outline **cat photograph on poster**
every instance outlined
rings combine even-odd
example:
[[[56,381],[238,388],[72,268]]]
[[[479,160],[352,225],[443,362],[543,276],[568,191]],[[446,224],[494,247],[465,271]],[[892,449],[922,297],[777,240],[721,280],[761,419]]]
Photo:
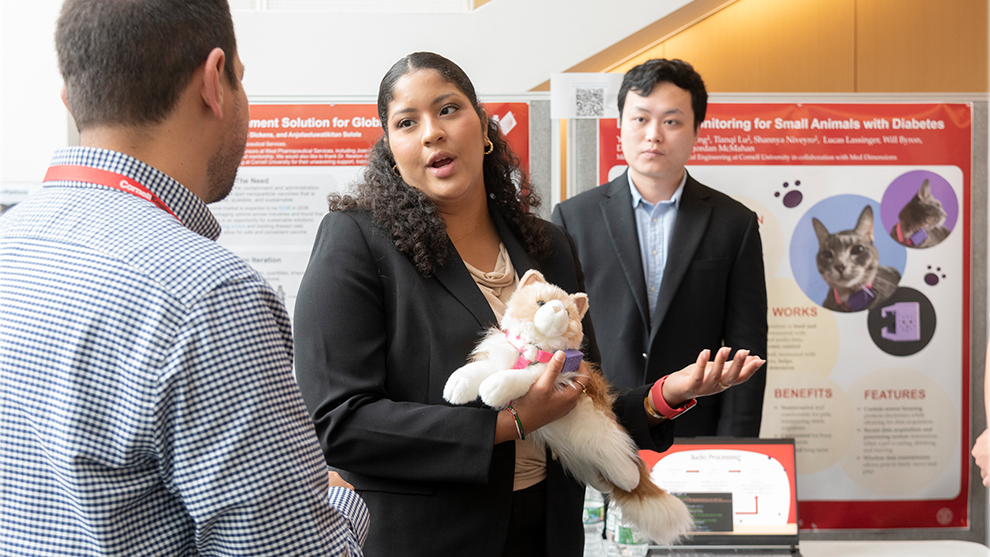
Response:
[[[911,171],[900,176],[893,181],[884,197],[881,207],[884,226],[894,241],[906,247],[916,249],[926,249],[940,244],[950,233],[955,222],[958,211],[958,205],[955,192],[945,179],[936,173],[928,171]]]
[[[880,265],[880,254],[874,243],[874,227],[873,210],[869,204],[862,209],[854,228],[831,233],[820,220],[812,217],[812,223],[819,245],[816,260],[817,270],[830,289],[821,306],[833,311],[852,312],[871,309],[882,303],[896,291],[902,274],[892,266]]]
[[[946,214],[940,201],[932,195],[929,180],[925,179],[922,183],[917,193],[899,212],[898,221],[891,231],[891,236],[899,243],[908,247],[925,248],[936,245],[948,236],[949,231],[943,224],[946,218]]]
[[[881,204],[874,199],[858,195],[841,194],[828,197],[815,204],[799,220],[791,237],[790,253],[792,273],[799,286],[811,301],[834,312],[851,313],[870,310],[880,306],[898,290],[906,262],[906,248],[891,238],[880,220]]]

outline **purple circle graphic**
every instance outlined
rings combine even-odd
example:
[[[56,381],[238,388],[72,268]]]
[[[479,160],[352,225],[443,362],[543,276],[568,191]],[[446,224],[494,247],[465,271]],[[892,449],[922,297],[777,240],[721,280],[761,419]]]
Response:
[[[932,195],[940,201],[946,214],[944,226],[952,232],[958,218],[959,206],[956,193],[947,180],[937,173],[921,170],[907,172],[894,179],[885,191],[881,201],[880,214],[884,229],[889,232],[896,227],[901,209],[916,195],[924,180],[928,178]]]
[[[788,208],[792,208],[796,207],[800,204],[803,199],[802,193],[798,191],[790,191],[784,196],[783,201],[783,205]]]
[[[924,280],[928,285],[933,286],[937,285],[939,281],[939,277],[933,273],[929,273],[925,275]]]

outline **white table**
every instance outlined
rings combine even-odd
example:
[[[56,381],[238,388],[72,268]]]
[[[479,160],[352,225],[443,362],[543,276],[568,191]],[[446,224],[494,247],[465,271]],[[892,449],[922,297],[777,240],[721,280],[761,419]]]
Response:
[[[955,540],[930,540],[882,541],[831,541],[809,540],[800,542],[800,549],[803,557],[990,557],[990,548],[979,543]]]

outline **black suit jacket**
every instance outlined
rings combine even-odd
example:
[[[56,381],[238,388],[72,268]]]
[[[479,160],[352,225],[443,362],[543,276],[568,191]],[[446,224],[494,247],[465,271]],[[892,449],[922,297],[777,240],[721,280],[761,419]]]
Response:
[[[767,354],[767,300],[759,225],[755,214],[742,204],[688,177],[679,204],[665,271],[655,308],[649,308],[638,236],[626,172],[611,182],[556,205],[552,219],[573,237],[584,270],[590,310],[602,356],[602,369],[617,388],[628,389],[655,382],[659,378],[694,362],[701,350],[708,348],[714,351],[723,345],[736,349],[746,348],[765,358]],[[759,435],[766,376],[765,366],[749,381],[720,394],[699,399],[697,407],[675,420],[677,436],[734,436],[755,437]]]
[[[441,398],[448,375],[464,364],[484,329],[497,324],[494,313],[450,243],[448,262],[431,277],[422,277],[405,254],[398,252],[391,240],[363,210],[327,214],[321,225],[308,268],[301,283],[294,316],[297,376],[328,463],[358,490],[370,508],[371,526],[365,549],[366,555],[501,555],[507,535],[514,471],[514,443],[493,444],[497,412],[480,404],[453,407]],[[584,490],[548,454],[547,465],[548,539],[551,555],[580,556],[583,543],[582,511]],[[532,267],[569,292],[583,291],[581,271],[570,240],[563,231],[547,222],[555,252],[544,261],[532,261],[500,217],[493,212],[494,221],[519,276]],[[642,402],[645,387],[617,402],[616,411],[641,447],[664,450],[672,440],[673,427],[647,428]],[[599,359],[589,318],[585,318],[586,353],[592,361]]]

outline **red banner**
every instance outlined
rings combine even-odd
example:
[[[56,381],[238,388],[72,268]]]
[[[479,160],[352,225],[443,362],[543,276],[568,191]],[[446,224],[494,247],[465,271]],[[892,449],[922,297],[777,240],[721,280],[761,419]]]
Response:
[[[956,130],[969,129],[971,117],[968,105],[926,104],[752,104],[714,103],[708,105],[706,117],[688,165],[810,165],[833,164],[849,165],[914,164],[921,159],[927,164],[954,164],[960,160],[960,148],[969,151],[968,135],[962,145],[944,140]],[[600,140],[599,181],[606,184],[610,168],[625,165],[617,120],[605,119],[599,122]],[[968,173],[967,163],[963,168]]]
[[[344,104],[276,105],[250,105],[249,136],[241,166],[365,166],[370,148],[383,134],[375,104]],[[512,150],[520,160],[520,168],[529,169],[529,105],[523,102],[483,104],[489,116],[497,120]]]

